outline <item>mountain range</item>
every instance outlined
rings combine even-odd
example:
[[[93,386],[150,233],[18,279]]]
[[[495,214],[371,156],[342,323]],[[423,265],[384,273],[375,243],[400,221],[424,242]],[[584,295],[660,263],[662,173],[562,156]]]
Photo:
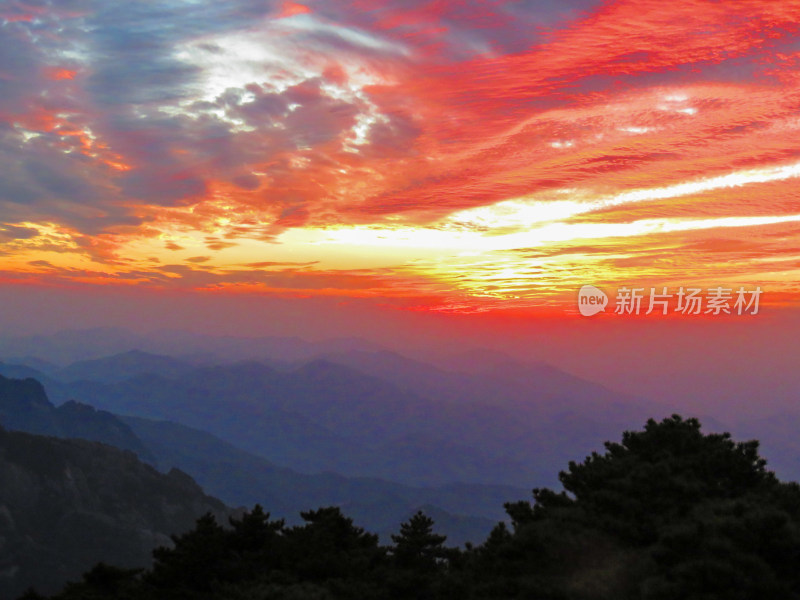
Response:
[[[347,352],[338,351],[306,361],[278,365],[252,361],[199,366],[183,360],[136,351],[76,363],[44,373],[31,367],[3,365],[0,372],[15,376],[33,376],[43,382],[50,396],[58,403],[74,399],[122,415],[173,421],[207,432],[277,464],[305,473],[331,471],[350,476],[377,477],[411,485],[439,485],[464,482],[509,485],[520,487],[554,483],[554,467],[571,458],[576,449],[588,451],[618,431],[641,421],[654,408],[543,364],[523,364],[508,359],[480,372],[447,371],[388,352],[355,350]]]
[[[374,478],[349,478],[334,473],[304,474],[276,465],[261,457],[249,453],[206,432],[173,422],[131,417],[121,417],[71,400],[57,407],[49,401],[41,384],[34,379],[16,380],[0,376],[0,426],[21,431],[103,442],[136,452],[141,459],[166,472],[176,467],[189,474],[209,493],[233,506],[251,506],[259,502],[275,515],[296,523],[299,511],[331,505],[343,506],[364,526],[387,537],[395,532],[397,525],[422,507],[440,516],[439,528],[456,544],[481,539],[504,514],[502,508],[503,501],[527,497],[526,490],[512,487],[475,484],[454,484],[436,487],[413,487]]]

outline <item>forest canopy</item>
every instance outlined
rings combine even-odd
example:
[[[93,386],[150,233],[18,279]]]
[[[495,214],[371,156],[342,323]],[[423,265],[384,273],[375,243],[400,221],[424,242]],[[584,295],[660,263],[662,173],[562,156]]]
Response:
[[[289,527],[281,520],[274,520],[259,506],[222,526],[210,514],[198,520],[193,530],[173,537],[174,547],[155,549],[152,569],[128,570],[100,564],[54,598],[61,600],[104,598],[229,599],[453,599],[631,599],[662,600],[683,598],[782,599],[800,598],[800,485],[779,481],[759,455],[757,441],[734,442],[729,434],[703,434],[699,421],[675,415],[661,421],[649,420],[641,431],[625,431],[620,442],[607,442],[603,453],[596,452],[560,473],[563,490],[536,488],[531,501],[506,504],[507,522],[500,522],[482,544],[449,548],[431,518],[420,512],[401,525],[387,546],[332,506],[301,513],[303,524]],[[41,597],[32,590],[25,595],[28,600]]]

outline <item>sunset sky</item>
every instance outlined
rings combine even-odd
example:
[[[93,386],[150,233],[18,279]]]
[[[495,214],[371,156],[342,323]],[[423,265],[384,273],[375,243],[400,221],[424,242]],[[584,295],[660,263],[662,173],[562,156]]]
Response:
[[[45,0],[0,2],[0,280],[5,289],[74,290],[95,298],[133,288],[137,294],[206,294],[339,303],[366,302],[388,311],[574,313],[577,289],[587,283],[613,292],[620,286],[761,286],[766,306],[795,306],[800,290],[800,1],[620,0],[441,1],[313,0],[304,3],[245,0],[140,2]]]

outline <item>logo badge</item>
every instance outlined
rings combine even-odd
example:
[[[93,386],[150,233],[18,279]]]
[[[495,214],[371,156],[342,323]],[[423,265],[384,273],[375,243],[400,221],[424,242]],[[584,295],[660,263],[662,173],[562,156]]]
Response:
[[[578,295],[578,308],[581,315],[586,316],[592,316],[600,312],[604,311],[608,303],[608,297],[603,291],[592,285],[585,285],[580,288]]]

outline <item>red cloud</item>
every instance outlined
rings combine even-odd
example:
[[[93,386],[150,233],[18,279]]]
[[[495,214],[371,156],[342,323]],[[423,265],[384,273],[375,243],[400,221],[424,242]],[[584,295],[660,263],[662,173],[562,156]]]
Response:
[[[310,8],[302,4],[287,1],[282,4],[281,10],[277,18],[285,18],[300,14],[307,14],[312,12]]]
[[[53,80],[73,80],[78,72],[76,71],[63,68],[53,67],[46,70],[46,76]]]

